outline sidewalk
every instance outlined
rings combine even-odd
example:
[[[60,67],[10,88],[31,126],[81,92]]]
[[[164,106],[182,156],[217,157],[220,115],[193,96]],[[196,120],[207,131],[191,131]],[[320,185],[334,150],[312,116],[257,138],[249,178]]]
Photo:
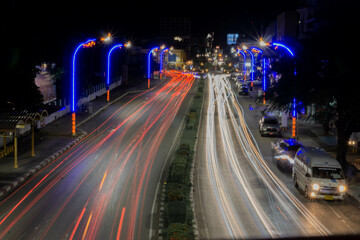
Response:
[[[30,136],[19,138],[18,143],[18,168],[14,170],[14,155],[12,154],[0,159],[0,199],[4,198],[7,195],[24,182],[30,177],[48,164],[83,138],[87,133],[82,131],[78,128],[76,137],[71,136],[71,114],[68,114],[41,129],[35,135],[35,156],[31,158]],[[91,119],[95,115],[112,103],[106,101],[106,93],[103,96],[99,97],[92,101],[93,113],[78,113],[76,116],[77,126],[81,126],[81,124]],[[147,82],[143,81],[144,82],[129,82],[126,86],[121,85],[110,92],[111,100],[112,102],[127,92],[137,90],[146,90]],[[153,80],[152,86],[159,84],[161,80]]]
[[[318,124],[311,122],[300,120],[298,120],[298,138],[301,143],[305,145],[319,147],[323,149],[329,153],[336,159],[337,142],[337,138],[332,135],[325,135],[322,126]],[[344,173],[347,177],[346,181],[348,189],[347,194],[360,202],[360,153],[354,153],[349,149],[347,152],[346,158],[349,165],[347,169],[344,169]],[[288,124],[288,130],[282,131],[283,135],[283,138],[291,138],[291,123],[289,119]],[[259,108],[263,107],[263,104],[258,104]]]

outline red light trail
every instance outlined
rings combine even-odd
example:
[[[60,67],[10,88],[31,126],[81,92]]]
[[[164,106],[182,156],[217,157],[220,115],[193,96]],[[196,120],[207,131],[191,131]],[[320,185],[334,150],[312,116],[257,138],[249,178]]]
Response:
[[[128,101],[114,112],[86,137],[49,165],[30,179],[23,185],[0,203],[0,239],[18,237],[26,230],[27,237],[42,239],[47,239],[52,236],[71,239],[97,239],[101,238],[132,239],[139,239],[143,233],[143,222],[145,205],[154,199],[146,198],[149,193],[149,185],[154,179],[158,182],[160,175],[154,176],[154,167],[159,168],[160,160],[156,158],[159,148],[194,80],[192,75],[173,71],[165,73],[172,78],[153,89],[128,97]],[[33,229],[34,224],[41,227]]]

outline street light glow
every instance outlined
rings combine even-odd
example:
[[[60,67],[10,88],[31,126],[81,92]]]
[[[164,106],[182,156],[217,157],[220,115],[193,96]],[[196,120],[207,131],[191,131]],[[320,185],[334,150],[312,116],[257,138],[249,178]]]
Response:
[[[164,44],[163,46],[164,46],[161,51],[160,54],[160,74],[159,72],[160,76],[160,80],[162,78],[163,64],[163,54],[164,52],[168,52],[169,50],[169,48],[165,48]]]
[[[113,50],[117,49],[117,48],[121,49],[123,45],[122,44],[118,44],[114,46],[113,46],[108,53],[107,62],[107,79],[106,83],[107,97],[107,101],[111,100],[110,99],[110,93],[109,89],[110,81],[110,56]]]
[[[71,88],[72,92],[71,97],[72,97],[71,102],[72,122],[72,135],[75,136],[76,134],[76,115],[75,111],[76,107],[75,100],[76,99],[75,92],[75,79],[76,57],[77,53],[81,47],[86,48],[94,46],[95,44],[96,39],[90,39],[85,42],[78,45],[78,46],[74,52],[72,62],[72,77]]]
[[[112,39],[111,35],[109,32],[107,36],[108,37],[104,37],[100,38],[101,41],[109,43],[107,42],[110,42]]]
[[[147,74],[148,82],[148,88],[150,88],[150,79],[151,75],[150,71],[151,63],[150,64],[151,59],[151,55],[155,53],[155,50],[156,52],[159,48],[158,46],[153,48],[149,51],[148,56],[148,65],[147,63],[148,67],[147,65],[148,70]]]
[[[91,47],[95,45],[95,40],[97,39],[90,39],[85,42],[78,45],[78,46],[74,52],[72,62],[72,102],[71,111],[74,112],[75,112],[75,70],[76,56],[78,51],[81,47],[88,48],[86,47]]]
[[[293,58],[294,56],[294,55],[292,51],[286,46],[283,44],[274,42],[273,44],[272,42],[272,45],[277,47],[281,47],[285,49],[290,53]]]

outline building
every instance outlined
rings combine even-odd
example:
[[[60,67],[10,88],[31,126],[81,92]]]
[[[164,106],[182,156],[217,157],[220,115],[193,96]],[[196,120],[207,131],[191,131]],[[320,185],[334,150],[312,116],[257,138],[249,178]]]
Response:
[[[299,23],[298,17],[298,13],[295,11],[285,11],[278,15],[277,17],[276,36],[276,40],[279,41],[287,41],[285,40],[289,38],[292,39],[296,39],[297,37],[298,21]]]
[[[210,53],[212,52],[214,37],[214,32],[210,33],[209,32],[205,39],[206,53]]]

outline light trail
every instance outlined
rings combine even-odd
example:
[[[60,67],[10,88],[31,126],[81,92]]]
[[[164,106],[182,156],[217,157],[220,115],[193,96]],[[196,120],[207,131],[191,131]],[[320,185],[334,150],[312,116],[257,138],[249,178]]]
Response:
[[[173,71],[165,73],[173,77],[160,86],[131,97],[128,102],[113,113],[83,140],[54,161],[49,168],[48,166],[30,179],[20,188],[0,203],[1,214],[0,219],[0,239],[18,235],[11,229],[15,228],[22,229],[31,228],[32,222],[27,220],[34,218],[41,219],[32,214],[37,212],[42,214],[41,220],[48,221],[39,224],[43,227],[39,231],[27,230],[30,238],[46,239],[58,232],[62,233],[64,238],[100,239],[141,239],[143,228],[143,215],[146,203],[154,199],[147,199],[147,195],[150,179],[158,179],[159,175],[154,178],[154,165],[160,163],[155,158],[165,135],[179,110],[180,106],[194,82],[194,76]],[[18,201],[13,203],[12,199],[25,187],[31,190]],[[76,208],[74,203],[79,204],[86,202],[86,208]],[[56,197],[60,189],[66,189],[63,195]],[[71,185],[64,185],[64,180],[71,179]],[[70,216],[73,220],[62,221]],[[45,206],[49,211],[42,211]],[[43,175],[44,170],[49,172]]]
[[[255,140],[244,119],[244,113],[231,87],[229,81],[225,79],[225,75],[208,75],[209,83],[209,100],[206,131],[206,146],[207,152],[206,159],[210,181],[223,222],[228,235],[233,238],[256,237],[276,237],[292,234],[288,228],[282,227],[284,220],[299,231],[301,235],[327,235],[331,232],[316,219],[271,170],[261,154]],[[230,197],[231,193],[229,181],[220,166],[225,164],[229,166],[232,178],[241,199],[241,204],[245,208],[249,217],[244,220],[236,210],[239,205]],[[254,191],[247,170],[241,161],[242,155],[246,157],[248,166],[251,166],[258,179],[260,179],[263,189],[261,193]],[[258,235],[254,235],[248,230],[250,222],[257,227]],[[259,201],[259,194],[269,200],[265,203]],[[222,151],[225,157],[219,158],[218,148]],[[239,155],[235,150],[240,148],[243,154]],[[219,126],[216,132],[217,121]]]

